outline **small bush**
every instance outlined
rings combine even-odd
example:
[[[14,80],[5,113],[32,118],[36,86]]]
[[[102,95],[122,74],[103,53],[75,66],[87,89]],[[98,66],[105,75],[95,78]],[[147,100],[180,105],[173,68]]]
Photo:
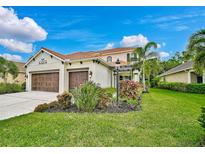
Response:
[[[201,94],[205,93],[205,84],[188,84],[184,83],[170,82],[159,82],[158,86],[157,87],[162,89],[166,89],[178,91],[185,92],[193,93],[197,93]]]
[[[101,93],[101,88],[96,85],[95,83],[88,81],[73,90],[72,91],[72,95],[73,93],[75,103],[78,109],[82,111],[88,112],[92,112],[96,107],[97,106],[100,99]]]
[[[72,95],[72,94],[68,92],[64,91],[66,92],[64,92],[61,94],[57,96],[58,102],[61,108],[64,109],[69,108],[70,107],[72,102],[71,103]]]
[[[121,81],[120,82],[120,97],[128,99],[136,99],[138,95],[139,96],[142,92],[142,85],[140,83],[130,80],[123,80]]]
[[[205,94],[205,84],[187,84],[186,87],[186,91],[192,93],[194,93]]]
[[[26,82],[23,82],[21,86],[22,86],[22,90],[25,91],[26,89]]]
[[[202,107],[202,112],[198,120],[201,126],[205,129],[205,107]]]
[[[153,87],[157,87],[160,81],[160,77],[157,77],[153,78],[150,82],[150,86]]]
[[[50,106],[46,103],[42,104],[41,104],[37,106],[34,110],[34,112],[42,112],[48,109],[49,107]]]
[[[104,88],[105,92],[113,96],[116,92],[116,88],[108,87],[110,88]]]
[[[70,107],[72,102],[71,103],[72,94],[68,92],[63,92],[63,93],[57,96],[58,101],[57,99],[57,101],[53,101],[49,103],[46,103],[38,105],[34,110],[34,112],[42,112],[49,109],[66,109]]]
[[[99,103],[98,101],[98,106],[97,107],[101,109],[107,108],[109,104],[113,103],[112,102],[112,97],[113,95],[105,90],[106,89],[101,89]]]
[[[10,93],[21,92],[23,91],[22,86],[20,84],[10,83],[0,83],[0,94]]]

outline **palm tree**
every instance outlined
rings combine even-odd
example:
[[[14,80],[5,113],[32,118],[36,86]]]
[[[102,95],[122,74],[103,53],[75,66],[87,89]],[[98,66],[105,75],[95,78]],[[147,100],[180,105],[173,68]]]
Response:
[[[136,68],[140,69],[140,72],[142,72],[143,88],[144,91],[146,91],[145,75],[146,71],[145,69],[146,63],[149,60],[154,59],[159,57],[158,53],[156,52],[150,51],[152,47],[153,48],[156,49],[157,48],[157,44],[154,42],[149,42],[143,47],[137,47],[134,51],[134,52],[137,56],[137,62],[133,64],[133,67]],[[150,70],[147,70],[148,73],[146,74],[150,74]]]
[[[202,29],[193,34],[192,35],[189,40],[188,46],[187,49],[187,53],[191,58],[192,56],[192,58],[194,62],[194,67],[195,71],[199,74],[203,74],[203,73],[205,66],[205,29]]]

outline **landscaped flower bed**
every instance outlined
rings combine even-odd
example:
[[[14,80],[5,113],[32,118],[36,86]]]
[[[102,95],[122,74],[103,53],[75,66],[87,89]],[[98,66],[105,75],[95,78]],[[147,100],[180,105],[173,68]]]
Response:
[[[124,100],[120,99],[118,103],[116,100],[115,95],[111,89],[103,89],[99,87],[95,84],[91,82],[87,82],[72,91],[72,94],[68,92],[64,92],[63,94],[57,96],[57,101],[54,101],[50,103],[45,103],[37,106],[34,111],[37,112],[87,112],[106,113],[104,112],[111,113],[117,113],[135,111],[140,109],[140,105],[141,101],[140,96],[141,92],[140,91],[137,87],[141,87],[139,86],[135,86],[139,84],[134,82],[133,81],[131,84],[127,84],[132,87],[133,91],[126,85],[127,90],[129,90],[129,92],[126,91],[124,87],[123,91],[126,93],[123,96]],[[131,91],[132,95],[132,99],[126,99],[125,99],[128,93],[129,96]],[[132,103],[130,103],[130,100],[131,100]],[[132,92],[135,91],[136,89],[136,92]]]

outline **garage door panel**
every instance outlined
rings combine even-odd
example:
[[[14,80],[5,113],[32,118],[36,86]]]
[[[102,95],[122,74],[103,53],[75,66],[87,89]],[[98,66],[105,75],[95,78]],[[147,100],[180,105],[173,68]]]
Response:
[[[79,86],[79,85],[84,83],[84,82],[88,80],[88,71],[81,71],[77,72],[69,72],[69,89],[72,89]]]
[[[35,91],[41,91],[58,92],[59,90],[59,73],[55,72],[56,73],[49,73],[33,74],[32,77],[32,90]]]

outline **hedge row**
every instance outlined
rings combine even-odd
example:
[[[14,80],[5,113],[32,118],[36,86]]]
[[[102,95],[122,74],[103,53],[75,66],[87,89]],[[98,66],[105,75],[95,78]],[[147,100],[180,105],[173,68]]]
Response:
[[[24,91],[24,87],[23,86],[19,84],[16,84],[12,83],[14,84],[10,83],[0,83],[0,94],[11,93],[20,92]]]
[[[173,90],[177,91],[186,92],[192,93],[205,94],[205,84],[188,84],[184,83],[170,82],[159,82],[158,84],[158,88],[165,89]]]

